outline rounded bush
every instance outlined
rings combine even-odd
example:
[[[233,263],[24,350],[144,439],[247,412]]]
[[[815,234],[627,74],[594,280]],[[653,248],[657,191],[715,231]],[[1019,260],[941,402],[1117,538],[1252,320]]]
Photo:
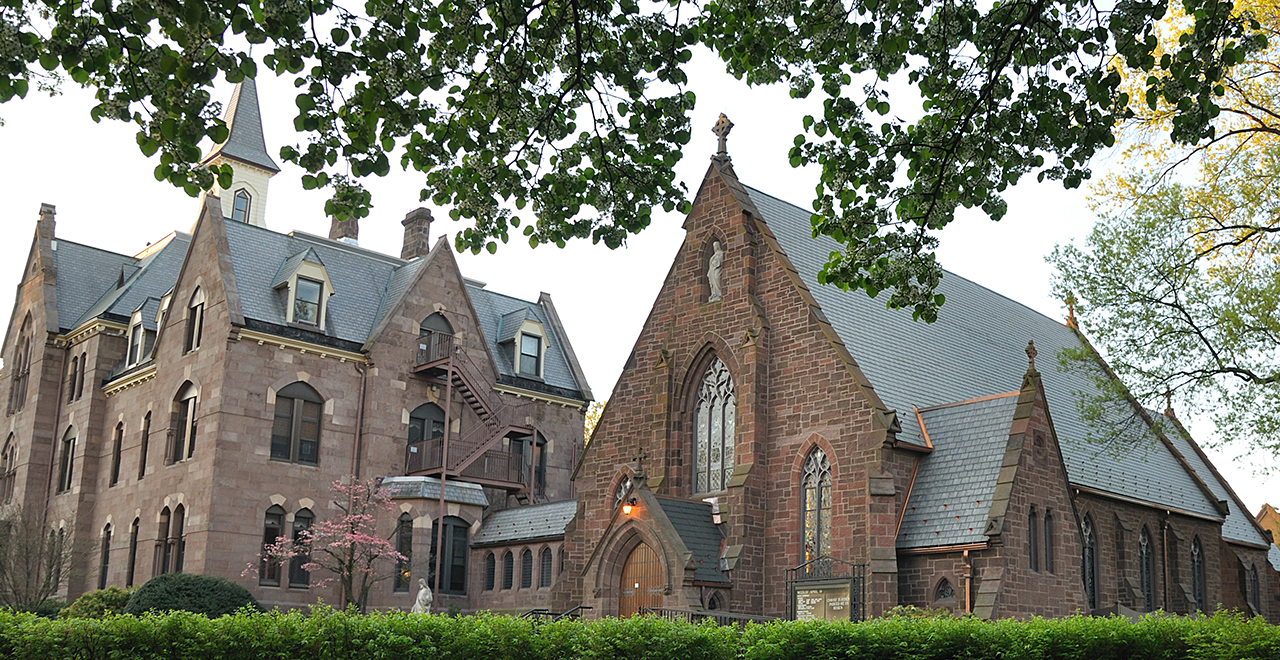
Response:
[[[206,615],[211,618],[231,614],[246,606],[256,611],[261,611],[261,607],[251,594],[242,586],[220,577],[183,573],[168,573],[151,579],[136,590],[130,598],[124,610],[126,614],[140,615],[149,612],[161,612],[180,610]]]
[[[98,619],[115,614],[123,613],[135,589],[112,586],[105,589],[88,592],[82,595],[58,614],[59,618],[91,618]]]

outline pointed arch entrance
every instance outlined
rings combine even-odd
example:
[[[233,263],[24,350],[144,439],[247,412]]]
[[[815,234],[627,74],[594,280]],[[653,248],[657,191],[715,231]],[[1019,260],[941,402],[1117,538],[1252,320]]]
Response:
[[[658,608],[662,606],[664,586],[661,562],[657,554],[648,544],[641,542],[631,551],[623,565],[619,595],[619,617],[628,617],[638,614],[642,607]]]

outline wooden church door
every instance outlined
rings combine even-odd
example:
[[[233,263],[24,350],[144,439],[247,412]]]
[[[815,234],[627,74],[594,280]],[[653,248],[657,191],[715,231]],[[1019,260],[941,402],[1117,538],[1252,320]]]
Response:
[[[627,617],[640,613],[640,607],[658,608],[662,606],[663,588],[663,578],[660,560],[652,548],[644,543],[640,543],[631,552],[623,566],[620,588],[619,610],[618,616]]]

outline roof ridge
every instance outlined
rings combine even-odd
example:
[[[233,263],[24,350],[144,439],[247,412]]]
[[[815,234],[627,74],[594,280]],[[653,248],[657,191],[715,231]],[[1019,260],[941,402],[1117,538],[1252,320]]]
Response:
[[[141,260],[133,256],[94,246],[68,239],[60,238],[55,236],[54,240],[60,243],[67,243],[99,252],[121,257],[137,262]]]

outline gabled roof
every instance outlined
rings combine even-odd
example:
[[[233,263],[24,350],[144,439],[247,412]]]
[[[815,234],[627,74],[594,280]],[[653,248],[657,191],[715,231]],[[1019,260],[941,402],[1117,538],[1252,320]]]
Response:
[[[475,535],[470,543],[474,546],[502,544],[528,540],[563,537],[565,528],[575,516],[577,504],[575,500],[544,504],[514,507],[494,512],[484,519],[480,532]]]
[[[312,247],[311,246],[285,260],[281,265],[272,284],[273,289],[282,285],[298,270],[302,263],[307,262],[323,266],[323,263]]]
[[[519,374],[514,365],[512,352],[509,346],[500,347],[498,337],[499,326],[503,317],[512,314],[525,314],[542,324],[549,347],[544,356],[542,383],[558,388],[580,393],[586,390],[586,383],[579,384],[570,367],[564,347],[567,343],[567,339],[559,335],[548,321],[547,312],[541,305],[491,291],[468,280],[467,287],[469,295],[499,372],[503,376],[530,381],[535,379]]]
[[[986,517],[990,510],[1007,444],[1019,393],[1015,391],[1000,396],[921,410],[920,414],[935,451],[922,458],[899,528],[897,547],[903,549],[985,542]]]
[[[237,85],[224,114],[224,121],[228,126],[229,134],[227,139],[215,147],[205,158],[203,162],[207,163],[220,154],[276,173],[281,170],[268,153],[266,148],[255,80],[251,78],[247,78]]]
[[[1010,299],[947,271],[937,289],[947,300],[936,323],[913,322],[909,310],[886,310],[884,303],[861,293],[818,284],[817,276],[830,254],[844,247],[825,235],[814,238],[810,212],[747,186],[752,201],[836,331],[885,404],[898,411],[904,441],[923,444],[915,417],[903,411],[1005,392],[1009,384],[1019,382],[1026,367],[1024,348],[1030,339],[1051,365],[1062,351],[1084,347],[1074,330]],[[1169,448],[1144,423],[1131,426],[1121,440],[1123,452],[1087,441],[1098,433],[1079,415],[1076,392],[1096,392],[1093,375],[1079,368],[1066,371],[1054,367],[1042,371],[1044,385],[1071,483],[1216,519],[1220,517],[1215,504]],[[1114,419],[1129,414],[1117,408]]]
[[[503,343],[514,340],[525,320],[536,320],[530,307],[525,306],[502,315],[499,320],[497,335],[497,339],[498,343]]]
[[[701,582],[728,583],[731,582],[720,569],[721,548],[722,534],[713,521],[711,506],[705,502],[663,497],[655,498],[667,518],[692,556],[692,561],[696,564],[694,579]]]

